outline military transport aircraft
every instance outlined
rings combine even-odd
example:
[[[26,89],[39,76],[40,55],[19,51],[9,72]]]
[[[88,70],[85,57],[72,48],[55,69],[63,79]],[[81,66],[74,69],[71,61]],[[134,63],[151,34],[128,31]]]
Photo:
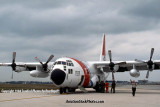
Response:
[[[35,59],[39,62],[32,62],[28,63],[22,62],[15,62],[16,54],[16,52],[13,52],[13,56],[12,63],[0,63],[0,66],[11,66],[12,70],[16,72],[29,71],[30,71],[30,75],[33,77],[45,78],[49,76],[51,80],[55,86],[59,87],[60,93],[60,94],[64,93],[73,92],[78,88],[83,91],[86,92],[85,88],[93,88],[98,92],[102,92],[104,89],[105,82],[110,72],[112,75],[112,79],[115,80],[114,75],[114,73],[119,72],[124,72],[129,71],[131,76],[134,77],[139,77],[140,75],[140,70],[148,70],[146,76],[147,79],[149,75],[149,72],[155,70],[160,69],[160,60],[156,60],[152,61],[152,57],[154,52],[154,48],[151,49],[150,57],[148,61],[144,61],[136,59],[133,61],[113,61],[112,59],[112,55],[111,50],[108,51],[109,61],[106,61],[105,39],[105,34],[103,37],[102,48],[102,50],[100,56],[100,60],[98,61],[81,61],[77,59],[69,57],[63,57],[58,59],[54,62],[50,62],[54,56],[52,55],[50,56],[46,62],[41,62],[36,56]],[[12,78],[13,76],[13,71],[12,73]]]

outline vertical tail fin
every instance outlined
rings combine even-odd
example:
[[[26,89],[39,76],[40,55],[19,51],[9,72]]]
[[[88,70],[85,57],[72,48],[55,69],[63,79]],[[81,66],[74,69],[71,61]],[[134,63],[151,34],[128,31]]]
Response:
[[[100,61],[106,61],[106,55],[105,42],[105,33],[103,37],[102,48],[100,56]]]

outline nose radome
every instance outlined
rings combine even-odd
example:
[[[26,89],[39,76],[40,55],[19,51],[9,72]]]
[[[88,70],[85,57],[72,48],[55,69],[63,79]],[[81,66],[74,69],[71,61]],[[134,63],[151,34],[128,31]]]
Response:
[[[51,79],[56,85],[60,85],[64,82],[66,74],[63,70],[57,69],[56,69],[52,71],[51,75]]]

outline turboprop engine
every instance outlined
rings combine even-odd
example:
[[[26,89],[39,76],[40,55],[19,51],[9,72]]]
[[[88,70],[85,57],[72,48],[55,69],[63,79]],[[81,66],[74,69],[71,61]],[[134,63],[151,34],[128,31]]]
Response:
[[[140,76],[140,72],[136,69],[132,69],[131,71],[130,69],[130,74],[132,77],[136,77],[136,78]]]
[[[36,70],[31,71],[30,74],[33,78],[34,77],[44,78],[49,76],[49,72],[44,72],[43,68],[39,66],[38,67],[37,65]]]

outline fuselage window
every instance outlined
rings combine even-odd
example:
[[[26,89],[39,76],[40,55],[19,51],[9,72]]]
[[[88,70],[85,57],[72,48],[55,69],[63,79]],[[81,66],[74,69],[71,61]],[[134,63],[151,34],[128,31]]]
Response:
[[[71,69],[71,74],[73,74],[73,69]]]
[[[78,76],[80,75],[80,71],[75,71],[75,75]]]
[[[74,66],[73,63],[69,62],[67,62],[67,66]]]
[[[71,65],[72,66],[74,66],[72,62]]]
[[[74,66],[71,60],[66,60],[67,62],[67,66]]]
[[[66,66],[64,66],[64,71],[66,71]]]
[[[61,61],[58,61],[57,64],[61,64]]]
[[[73,69],[68,69],[68,74],[73,74]]]

